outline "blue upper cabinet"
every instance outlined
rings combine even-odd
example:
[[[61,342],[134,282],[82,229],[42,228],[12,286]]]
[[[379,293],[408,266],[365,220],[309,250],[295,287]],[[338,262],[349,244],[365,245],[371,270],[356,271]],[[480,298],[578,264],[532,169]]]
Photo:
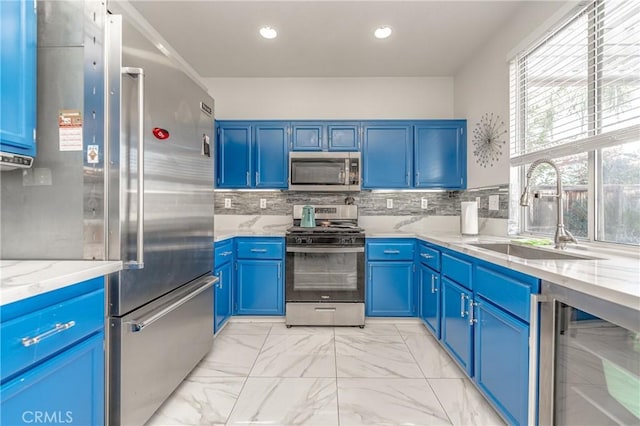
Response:
[[[254,126],[255,154],[255,162],[254,185],[257,188],[288,188],[288,131],[289,127],[287,122],[261,122]]]
[[[221,121],[217,123],[218,127],[217,134],[217,176],[216,180],[218,188],[246,188],[251,187],[252,179],[252,125],[247,122],[227,122]]]
[[[292,134],[292,150],[297,151],[321,151],[326,147],[325,126],[323,123],[319,122],[291,122]]]
[[[218,188],[268,188],[279,189],[288,187],[288,174],[289,126],[288,122],[274,121],[258,121],[254,122],[244,121],[218,121],[217,126],[217,176],[216,180]]]
[[[0,50],[1,54],[0,71],[1,92],[0,117],[0,151],[30,156],[35,156],[36,150],[34,135],[36,124],[36,83],[37,71],[36,67],[37,39],[36,23],[37,19],[35,1],[19,0],[2,0],[0,4]]]
[[[394,122],[369,122],[363,124],[364,137],[362,151],[362,176],[363,180],[362,187],[368,189],[405,188],[412,188],[411,176],[412,172],[412,163],[411,163],[413,143],[412,125],[408,123]]]
[[[432,121],[417,122],[414,128],[414,187],[419,188],[436,188],[459,189],[466,188],[466,120],[438,120]]]
[[[328,147],[329,151],[359,151],[360,147],[360,143],[361,127],[359,122],[335,122],[327,124],[327,131]]]

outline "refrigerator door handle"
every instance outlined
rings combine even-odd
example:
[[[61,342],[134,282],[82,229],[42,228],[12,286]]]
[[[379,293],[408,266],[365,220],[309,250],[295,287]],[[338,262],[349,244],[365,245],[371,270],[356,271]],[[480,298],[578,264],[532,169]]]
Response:
[[[129,323],[132,332],[139,332],[143,331],[145,327],[149,326],[160,319],[203,292],[208,289],[219,281],[219,278],[211,275],[201,287],[167,306],[155,312],[152,312],[147,318],[140,320],[134,320]]]
[[[137,166],[137,228],[136,251],[136,260],[125,262],[126,269],[140,269],[144,268],[144,71],[142,68],[128,67],[123,67],[121,73],[137,77],[138,85],[138,143]]]

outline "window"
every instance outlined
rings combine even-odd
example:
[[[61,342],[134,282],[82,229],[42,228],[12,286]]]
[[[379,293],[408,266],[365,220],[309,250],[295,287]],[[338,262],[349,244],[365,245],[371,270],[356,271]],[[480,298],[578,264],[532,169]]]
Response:
[[[531,193],[535,194],[527,208],[519,208],[518,200],[525,185],[525,174],[530,164],[539,159],[551,159],[558,165],[562,176],[564,225],[577,238],[616,243],[640,245],[640,2],[633,0],[590,0],[575,10],[564,23],[548,36],[513,59],[510,64],[510,119],[512,194],[511,207],[517,227],[510,226],[512,231],[554,235],[556,224],[556,176],[553,168],[544,164],[536,168],[529,182]]]

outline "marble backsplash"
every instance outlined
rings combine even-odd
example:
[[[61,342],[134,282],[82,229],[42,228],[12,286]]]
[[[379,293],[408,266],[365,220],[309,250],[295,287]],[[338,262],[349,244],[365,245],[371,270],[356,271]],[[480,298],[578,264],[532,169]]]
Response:
[[[359,208],[359,216],[415,216],[419,217],[442,216],[460,216],[460,202],[465,201],[472,201],[480,198],[478,213],[479,218],[508,219],[509,215],[509,205],[508,185],[484,188],[461,191],[437,192],[390,191],[386,192],[370,191],[362,191],[358,193],[330,193],[279,191],[215,191],[215,215],[241,215],[259,216],[263,215],[280,216],[290,216],[292,212],[292,206],[296,204],[343,204],[346,197],[352,196]],[[489,210],[489,195],[495,195],[499,197],[498,210]],[[427,209],[421,209],[421,202],[424,197],[427,201]],[[260,209],[260,199],[266,200],[266,208]],[[393,208],[387,208],[387,199],[393,199]],[[231,203],[231,208],[225,208],[225,199],[229,199]]]

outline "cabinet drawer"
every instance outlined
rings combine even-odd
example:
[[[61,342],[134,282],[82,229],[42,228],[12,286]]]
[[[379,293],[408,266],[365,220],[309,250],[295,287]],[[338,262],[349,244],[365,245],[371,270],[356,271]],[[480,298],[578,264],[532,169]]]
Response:
[[[367,256],[368,260],[388,260],[392,261],[399,260],[413,260],[414,252],[414,242],[367,242]]]
[[[237,240],[237,257],[240,259],[283,259],[284,253],[284,244],[282,240],[258,240],[253,239],[249,240]]]
[[[472,289],[472,262],[446,254],[442,254],[442,273],[451,279],[469,289]]]
[[[225,264],[232,260],[233,256],[233,239],[229,239],[214,243],[214,267],[216,268]]]
[[[436,271],[440,271],[440,252],[427,246],[424,244],[420,243],[418,247],[418,257],[420,262],[431,268]]]
[[[104,290],[100,289],[93,292],[80,296],[5,322],[0,325],[0,332],[2,343],[0,350],[1,358],[1,381],[28,367],[44,359],[91,334],[103,329],[104,325]]]
[[[486,268],[482,266],[478,266],[476,272],[476,280],[474,284],[474,288],[479,295],[485,298],[528,323],[530,315],[530,296],[532,288],[529,284],[515,279],[496,271]]]

